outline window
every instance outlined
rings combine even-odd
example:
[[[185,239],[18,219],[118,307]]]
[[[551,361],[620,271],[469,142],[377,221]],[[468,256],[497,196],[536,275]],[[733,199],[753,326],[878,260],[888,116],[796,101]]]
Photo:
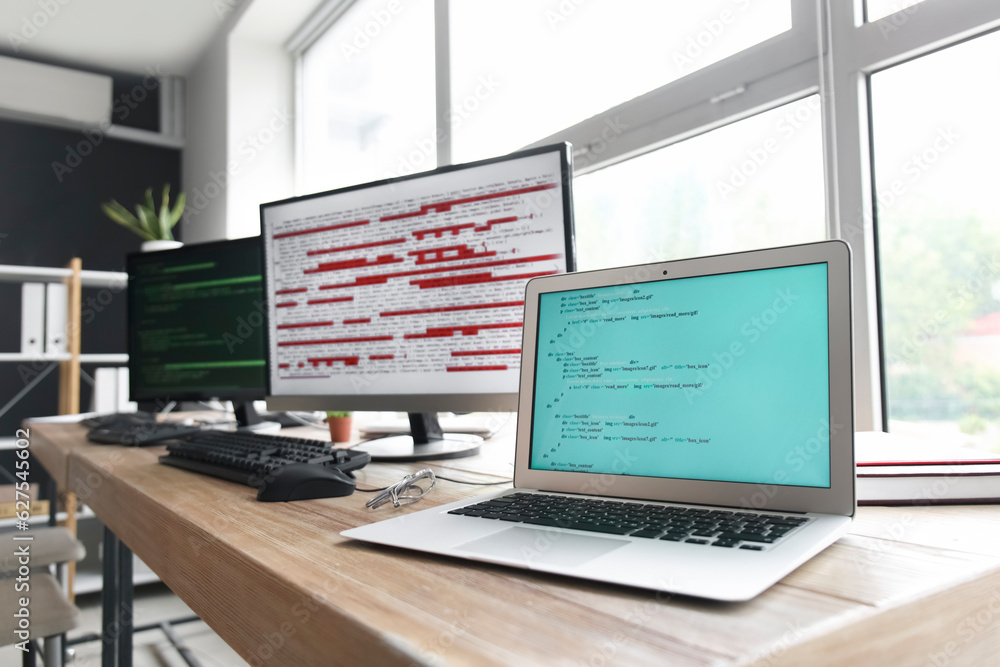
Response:
[[[754,3],[747,1],[720,0],[692,3],[666,3],[661,0],[590,0],[586,2],[540,3],[536,0],[453,0],[450,11],[451,87],[454,161],[461,162],[510,152],[760,43],[791,28],[789,1]]]
[[[335,156],[320,140],[337,119],[346,138],[335,155],[363,167],[347,170],[353,182],[395,173],[405,163],[418,141],[435,136],[434,163],[462,162],[556,141],[573,143],[579,265],[584,269],[839,237],[851,243],[854,259],[856,425],[859,430],[888,428],[1000,448],[1000,313],[1000,270],[991,275],[1000,248],[989,157],[1000,147],[995,121],[1000,105],[988,74],[998,70],[1000,4],[993,0],[886,0],[753,3],[741,0],[671,4],[652,0],[537,2],[522,0],[427,0],[405,3],[412,26],[401,19],[362,52],[372,63],[322,57],[327,73],[302,77],[304,113],[322,118],[319,131],[306,121],[301,141],[318,159],[303,162],[303,171],[320,170]],[[346,40],[392,0],[330,0],[340,16],[320,39]],[[385,132],[364,145],[365,130],[358,107],[380,119]],[[926,153],[937,160],[927,169],[906,161]],[[952,297],[964,284],[975,288],[958,303]],[[325,91],[309,102],[311,85]],[[300,50],[303,74],[311,56]],[[908,339],[921,343],[906,353]]]
[[[383,0],[364,0],[354,3],[332,27],[301,56],[300,189],[304,192],[315,192],[434,168],[437,162],[434,117],[434,43],[433,0],[412,0],[387,5]]]
[[[917,10],[913,8],[923,0],[866,0],[867,21],[876,21],[897,13],[897,22],[903,23],[907,14]]]
[[[640,157],[576,178],[574,192],[579,268],[585,270],[821,240],[825,238],[820,105],[817,95],[808,97]]]
[[[871,79],[873,143],[884,333],[884,366],[890,431],[930,436],[942,443],[974,447],[1000,454],[1000,203],[996,197],[995,160],[1000,147],[1000,90],[983,84],[981,71],[1000,71],[1000,33],[994,33],[874,74]]]

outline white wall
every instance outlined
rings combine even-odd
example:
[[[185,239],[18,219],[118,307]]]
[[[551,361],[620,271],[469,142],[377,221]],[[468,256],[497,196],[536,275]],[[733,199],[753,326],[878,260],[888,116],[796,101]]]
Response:
[[[229,179],[226,207],[227,217],[227,237],[232,238],[257,235],[260,231],[259,220],[259,204],[292,196],[294,184],[294,61],[280,44],[242,37],[237,30],[229,39],[228,158],[227,168]]]
[[[184,232],[186,241],[194,242],[256,235],[259,231],[259,204],[294,195],[294,60],[283,45],[323,0],[247,0],[226,20],[218,38],[205,52],[187,75],[186,98],[187,133],[182,168],[184,188],[189,197]]]
[[[227,68],[228,56],[227,39],[221,37],[209,47],[186,77],[185,96],[186,135],[182,159],[182,181],[187,200],[184,217],[179,225],[183,225],[182,237],[187,242],[200,242],[226,238],[227,218],[227,198],[217,186],[213,188],[211,174],[225,168],[227,150]]]

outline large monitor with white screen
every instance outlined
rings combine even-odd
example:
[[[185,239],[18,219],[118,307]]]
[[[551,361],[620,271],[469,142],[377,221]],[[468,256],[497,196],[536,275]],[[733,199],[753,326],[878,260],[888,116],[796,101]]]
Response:
[[[395,443],[382,458],[442,458],[467,454],[475,448],[441,438],[435,415],[439,412],[514,411],[517,403],[525,283],[531,278],[574,270],[574,256],[570,145],[558,144],[518,152],[510,155],[261,205],[269,331],[269,409],[408,411],[416,442]]]

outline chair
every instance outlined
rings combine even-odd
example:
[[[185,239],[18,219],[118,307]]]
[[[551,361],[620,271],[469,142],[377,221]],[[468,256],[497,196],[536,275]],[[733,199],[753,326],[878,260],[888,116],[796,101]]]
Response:
[[[8,532],[0,534],[0,607],[4,611],[0,616],[0,645],[15,644],[24,649],[23,660],[25,667],[35,666],[37,653],[43,654],[45,666],[63,666],[65,655],[65,633],[78,626],[80,612],[67,598],[64,588],[53,572],[56,568],[65,568],[67,563],[79,560],[85,555],[85,548],[68,529],[60,527],[44,527],[22,532]],[[40,650],[37,638],[45,638],[44,649]]]

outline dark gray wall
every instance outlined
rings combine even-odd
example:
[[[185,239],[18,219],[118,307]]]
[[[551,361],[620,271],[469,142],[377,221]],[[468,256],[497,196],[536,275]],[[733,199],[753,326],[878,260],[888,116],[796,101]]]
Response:
[[[51,128],[38,125],[0,120],[0,264],[28,265],[52,267],[65,266],[72,257],[81,257],[85,269],[124,271],[125,254],[138,249],[142,239],[105,218],[98,205],[113,198],[130,208],[142,198],[145,188],[153,186],[156,196],[164,183],[170,183],[173,195],[180,191],[181,150],[110,139],[100,134]],[[126,347],[124,294],[85,288],[82,352],[124,353]],[[57,368],[14,408],[0,418],[0,435],[11,437],[23,418],[57,412]],[[0,352],[20,351],[20,285],[0,282]],[[0,363],[0,409],[46,366],[27,363]],[[81,388],[83,410],[89,406],[90,392],[85,382]],[[93,366],[83,368],[92,374]]]

